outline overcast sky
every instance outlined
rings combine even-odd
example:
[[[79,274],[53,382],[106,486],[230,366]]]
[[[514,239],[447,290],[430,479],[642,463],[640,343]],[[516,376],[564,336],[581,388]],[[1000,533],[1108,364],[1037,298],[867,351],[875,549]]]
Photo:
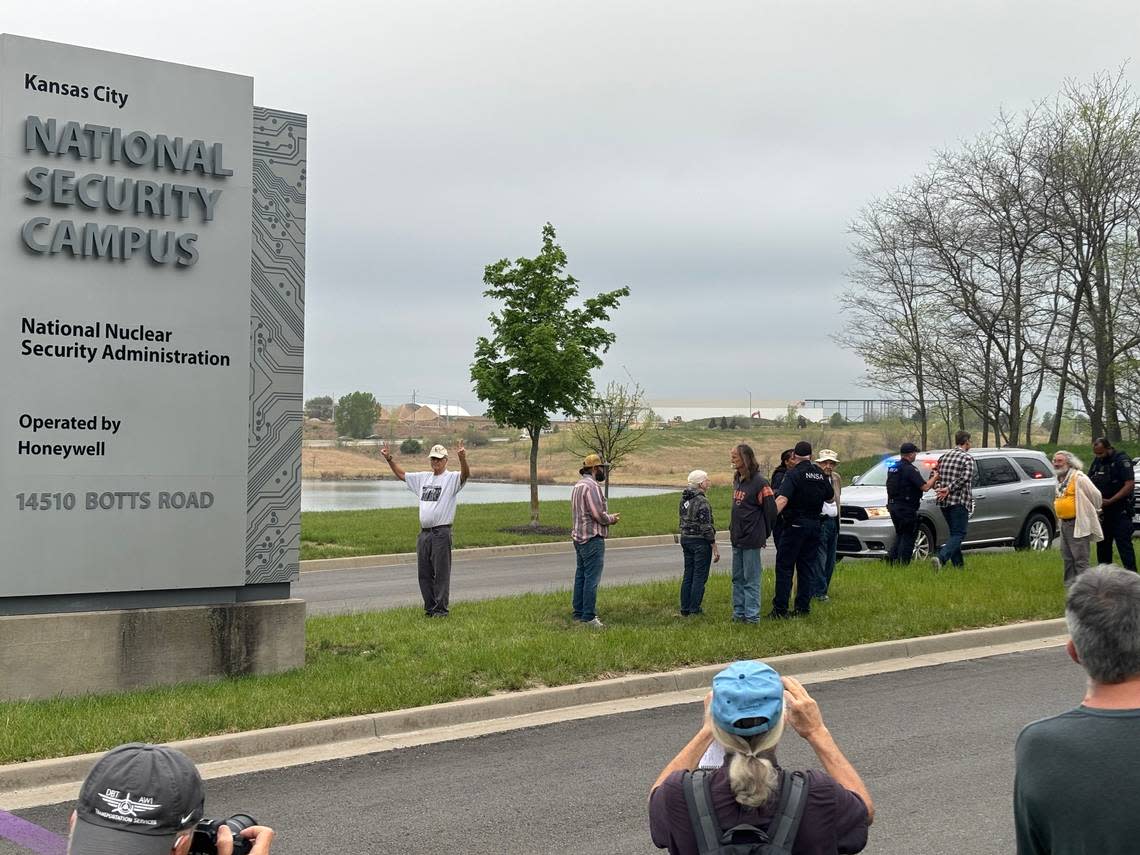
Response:
[[[1016,110],[1055,94],[1066,78],[1084,79],[1132,59],[1140,40],[1135,0],[1073,3],[1054,0],[870,0],[714,2],[529,0],[324,2],[201,0],[189,5],[54,0],[50,5],[6,2],[1,27],[8,32],[253,75],[257,104],[309,114],[306,396],[368,390],[384,401],[449,399],[480,412],[468,379],[474,339],[487,330],[481,271],[493,260],[537,253],[542,223],[552,221],[585,295],[626,285],[633,291],[613,319],[618,339],[596,380],[636,378],[654,398],[755,399],[875,396],[857,384],[863,366],[828,338],[845,326],[835,306],[849,265],[847,225],[864,203],[904,183],[941,148],[985,130],[1001,107]]]

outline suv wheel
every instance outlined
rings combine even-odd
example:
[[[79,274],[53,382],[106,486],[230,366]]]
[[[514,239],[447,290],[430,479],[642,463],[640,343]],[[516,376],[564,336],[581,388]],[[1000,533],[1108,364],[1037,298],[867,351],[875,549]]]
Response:
[[[1034,513],[1029,516],[1016,543],[1016,549],[1035,551],[1048,550],[1052,543],[1054,532],[1052,521],[1040,513]]]
[[[912,560],[919,561],[925,561],[932,555],[935,547],[935,534],[933,529],[929,522],[923,521],[919,524],[916,534]]]

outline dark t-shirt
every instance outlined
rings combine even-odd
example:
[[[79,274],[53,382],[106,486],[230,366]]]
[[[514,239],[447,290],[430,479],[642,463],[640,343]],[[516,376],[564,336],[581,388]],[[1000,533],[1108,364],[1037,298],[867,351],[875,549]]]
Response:
[[[1140,812],[1135,805],[1140,786],[1140,709],[1122,710],[1080,708],[1027,725],[1018,737],[1015,752],[1014,814],[1018,855],[1124,855],[1140,851]]]
[[[834,489],[831,479],[818,466],[807,460],[803,460],[787,473],[780,487],[779,495],[788,498],[788,503],[783,512],[784,521],[790,525],[802,518],[818,520],[822,512],[823,503],[834,500]]]
[[[1109,498],[1119,492],[1126,482],[1134,479],[1134,469],[1130,458],[1122,452],[1118,451],[1105,461],[1097,457],[1091,464],[1088,475],[1105,499]],[[1128,494],[1120,501],[1105,509],[1107,513],[1131,513],[1133,494]]]
[[[889,467],[886,483],[886,487],[888,499],[888,507],[895,511],[912,512],[917,511],[921,501],[922,493],[922,488],[925,484],[925,480],[914,465],[909,460],[901,459]]]
[[[832,855],[861,852],[868,842],[867,808],[857,795],[841,786],[823,771],[808,771],[809,792],[799,831],[793,847],[793,855]],[[649,808],[651,839],[658,848],[667,849],[673,855],[699,855],[684,794],[683,772],[674,772],[651,795]],[[714,771],[711,781],[713,807],[723,830],[744,822],[766,830],[777,807],[778,799],[776,794],[759,808],[750,808],[737,803],[730,787],[726,766]]]
[[[733,547],[743,549],[754,549],[763,547],[775,520],[774,494],[767,480],[758,473],[746,480],[740,480],[739,475],[734,478],[734,491],[730,522],[730,540]]]

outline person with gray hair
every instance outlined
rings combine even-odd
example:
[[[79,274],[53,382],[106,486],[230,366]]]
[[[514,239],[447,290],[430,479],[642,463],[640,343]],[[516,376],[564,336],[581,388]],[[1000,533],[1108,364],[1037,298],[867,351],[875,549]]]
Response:
[[[1067,654],[1088,673],[1088,687],[1078,708],[1027,725],[1018,737],[1015,752],[1014,814],[1018,855],[1060,855],[1064,853],[1095,853],[1101,855],[1136,853],[1140,839],[1140,812],[1134,808],[1135,795],[1140,789],[1140,739],[1135,738],[1140,724],[1140,575],[1109,565],[1100,565],[1077,576],[1067,591],[1066,618],[1070,635]]]
[[[782,677],[764,662],[737,661],[716,675],[707,696],[702,724],[696,735],[660,773],[650,791],[649,805],[651,842],[674,855],[693,855],[714,851],[755,851],[743,848],[767,838],[774,842],[784,836],[785,850],[800,855],[862,852],[875,811],[869,791],[824,724],[818,705],[796,678]],[[774,753],[787,725],[809,744],[824,769],[791,772],[780,767]],[[721,765],[709,773],[698,768],[709,747],[716,748]],[[730,840],[740,848],[714,848]],[[790,807],[797,802],[798,815]],[[717,838],[711,847],[709,836]]]
[[[1101,493],[1084,472],[1082,462],[1070,452],[1059,449],[1054,455],[1052,461],[1057,480],[1057,485],[1054,510],[1059,523],[1061,538],[1060,548],[1064,567],[1064,585],[1070,585],[1077,575],[1088,569],[1091,544],[1098,542],[1104,537],[1098,515],[1102,501]]]
[[[687,617],[704,613],[701,607],[711,564],[720,560],[712,511],[706,493],[711,483],[707,471],[698,469],[690,472],[687,481],[688,487],[683,491],[679,507],[679,532],[684,564],[683,576],[680,592],[680,617]]]

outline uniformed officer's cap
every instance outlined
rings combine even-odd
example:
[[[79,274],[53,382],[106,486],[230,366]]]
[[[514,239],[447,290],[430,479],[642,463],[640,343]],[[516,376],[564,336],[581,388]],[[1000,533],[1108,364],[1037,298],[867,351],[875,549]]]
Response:
[[[807,441],[799,441],[794,448],[794,454],[799,457],[804,457],[811,458],[813,451],[811,443]]]
[[[917,453],[919,450],[915,444],[911,442],[904,442],[900,448],[900,454],[904,455],[912,453]]]

